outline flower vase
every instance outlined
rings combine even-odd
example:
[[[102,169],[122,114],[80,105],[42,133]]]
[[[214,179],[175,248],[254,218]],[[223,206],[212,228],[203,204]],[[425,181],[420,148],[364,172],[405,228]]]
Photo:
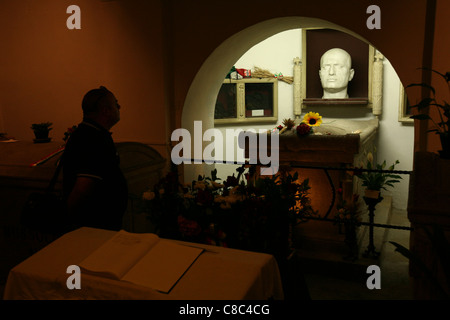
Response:
[[[446,159],[450,159],[450,137],[449,133],[441,133],[440,135],[439,133],[442,149],[443,150],[439,151],[440,157]]]
[[[39,130],[41,131],[34,131],[35,139],[33,140],[35,144],[36,143],[43,143],[50,142],[51,140],[51,138],[49,138],[49,131]]]
[[[374,199],[378,199],[380,195],[380,191],[378,190],[365,189],[365,197],[368,198]]]
[[[40,140],[44,139],[48,139],[49,131],[34,131],[35,138]]]

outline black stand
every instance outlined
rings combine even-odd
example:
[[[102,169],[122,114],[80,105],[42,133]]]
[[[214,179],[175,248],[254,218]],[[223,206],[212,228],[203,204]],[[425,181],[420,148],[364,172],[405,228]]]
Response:
[[[343,257],[344,260],[351,261],[355,261],[358,257],[358,246],[357,242],[356,229],[357,225],[355,221],[347,221],[349,222],[344,222],[345,236],[345,242],[347,245],[349,249],[349,251],[348,255]]]
[[[364,257],[378,258],[380,254],[379,252],[375,251],[375,248],[373,239],[374,217],[375,206],[384,199],[381,196],[377,198],[373,198],[363,197],[363,198],[368,207],[369,211],[369,243],[368,247],[364,253],[361,255]]]

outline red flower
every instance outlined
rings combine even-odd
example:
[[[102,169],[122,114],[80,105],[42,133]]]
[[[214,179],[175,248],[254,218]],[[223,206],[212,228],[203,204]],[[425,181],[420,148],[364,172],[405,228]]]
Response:
[[[301,136],[309,134],[311,131],[311,127],[308,125],[304,123],[302,123],[296,127],[296,131],[299,136]]]
[[[196,202],[202,205],[206,205],[212,203],[214,199],[212,194],[209,192],[205,190],[199,189],[198,192]]]
[[[191,220],[189,220],[180,215],[178,217],[178,223],[179,229],[181,233],[187,236],[195,236],[201,233],[201,228],[199,224],[195,221]]]

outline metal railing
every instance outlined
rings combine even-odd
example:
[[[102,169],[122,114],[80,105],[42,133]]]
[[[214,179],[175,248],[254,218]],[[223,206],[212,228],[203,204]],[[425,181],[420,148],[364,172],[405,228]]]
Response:
[[[335,171],[356,172],[360,173],[365,172],[370,172],[394,174],[410,175],[413,171],[397,170],[368,169],[353,167],[339,167],[325,166],[309,165],[287,164],[282,166],[298,169],[306,169],[323,170],[326,176],[331,189],[332,196],[330,204],[324,216],[320,217],[316,217],[310,216],[303,218],[303,222],[310,220],[337,223],[336,219],[329,218],[329,216],[336,204],[336,188],[329,172],[333,170]],[[360,226],[364,225],[369,227],[369,244],[366,251],[363,254],[364,257],[378,257],[380,253],[375,251],[374,240],[374,227],[401,230],[406,230],[410,231],[414,229],[410,227],[377,223],[374,222],[374,216],[375,206],[380,202],[382,198],[376,199],[369,199],[364,197],[365,202],[368,207],[369,213],[369,222],[362,221],[354,222],[354,226]],[[265,165],[250,163],[247,161],[243,162],[233,161],[214,161],[214,163],[224,164],[245,165],[257,165],[263,167]],[[191,163],[208,163],[203,160],[195,162],[195,159],[190,159]]]
[[[290,164],[288,165],[282,165],[288,167],[302,169],[308,169],[323,170],[331,187],[332,199],[326,213],[323,217],[308,217],[305,219],[317,220],[327,222],[336,222],[336,220],[328,218],[328,217],[333,209],[336,201],[336,188],[329,173],[330,170],[350,172],[373,172],[382,173],[401,174],[408,175],[412,174],[412,171],[400,170],[389,170],[369,169],[350,167],[338,167],[326,166],[306,165]],[[360,222],[357,224],[377,227],[404,230],[414,230],[410,227],[392,225],[388,224],[382,224],[370,222]],[[226,161],[214,160],[214,164],[246,165],[256,165],[247,161]],[[182,158],[183,161],[188,161],[195,164],[205,163],[210,164],[205,161],[205,159],[192,159]],[[265,165],[255,164],[258,165],[263,166]]]
[[[331,188],[332,195],[332,199],[329,207],[326,214],[322,217],[308,217],[308,219],[325,221],[332,222],[336,221],[333,219],[329,219],[328,217],[334,207],[336,199],[336,189],[330,175],[328,171],[331,170],[350,172],[371,172],[384,173],[401,174],[410,175],[413,171],[395,170],[383,170],[371,169],[373,170],[359,168],[339,167],[320,166],[304,165],[289,165],[293,168],[313,169],[320,170],[324,170]],[[405,230],[412,230],[412,227],[390,225],[388,224],[383,224],[367,222],[359,222],[358,225],[365,225],[377,227],[396,229]]]

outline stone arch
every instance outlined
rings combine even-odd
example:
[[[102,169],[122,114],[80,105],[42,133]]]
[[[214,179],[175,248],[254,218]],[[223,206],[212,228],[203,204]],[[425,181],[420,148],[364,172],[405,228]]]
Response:
[[[183,108],[181,119],[181,126],[190,132],[194,133],[194,121],[201,121],[203,131],[214,127],[214,107],[216,98],[224,78],[228,72],[231,65],[237,61],[245,52],[258,43],[280,32],[292,29],[318,27],[335,29],[349,34],[365,42],[370,43],[368,41],[356,33],[350,30],[328,21],[316,18],[304,17],[284,17],[264,21],[244,29],[225,40],[204,62],[192,82],[186,97]],[[206,173],[205,165],[195,164],[184,167],[185,178],[189,182],[199,174]],[[191,149],[192,158],[195,158],[193,145]],[[191,145],[193,143],[194,137],[192,137]]]

